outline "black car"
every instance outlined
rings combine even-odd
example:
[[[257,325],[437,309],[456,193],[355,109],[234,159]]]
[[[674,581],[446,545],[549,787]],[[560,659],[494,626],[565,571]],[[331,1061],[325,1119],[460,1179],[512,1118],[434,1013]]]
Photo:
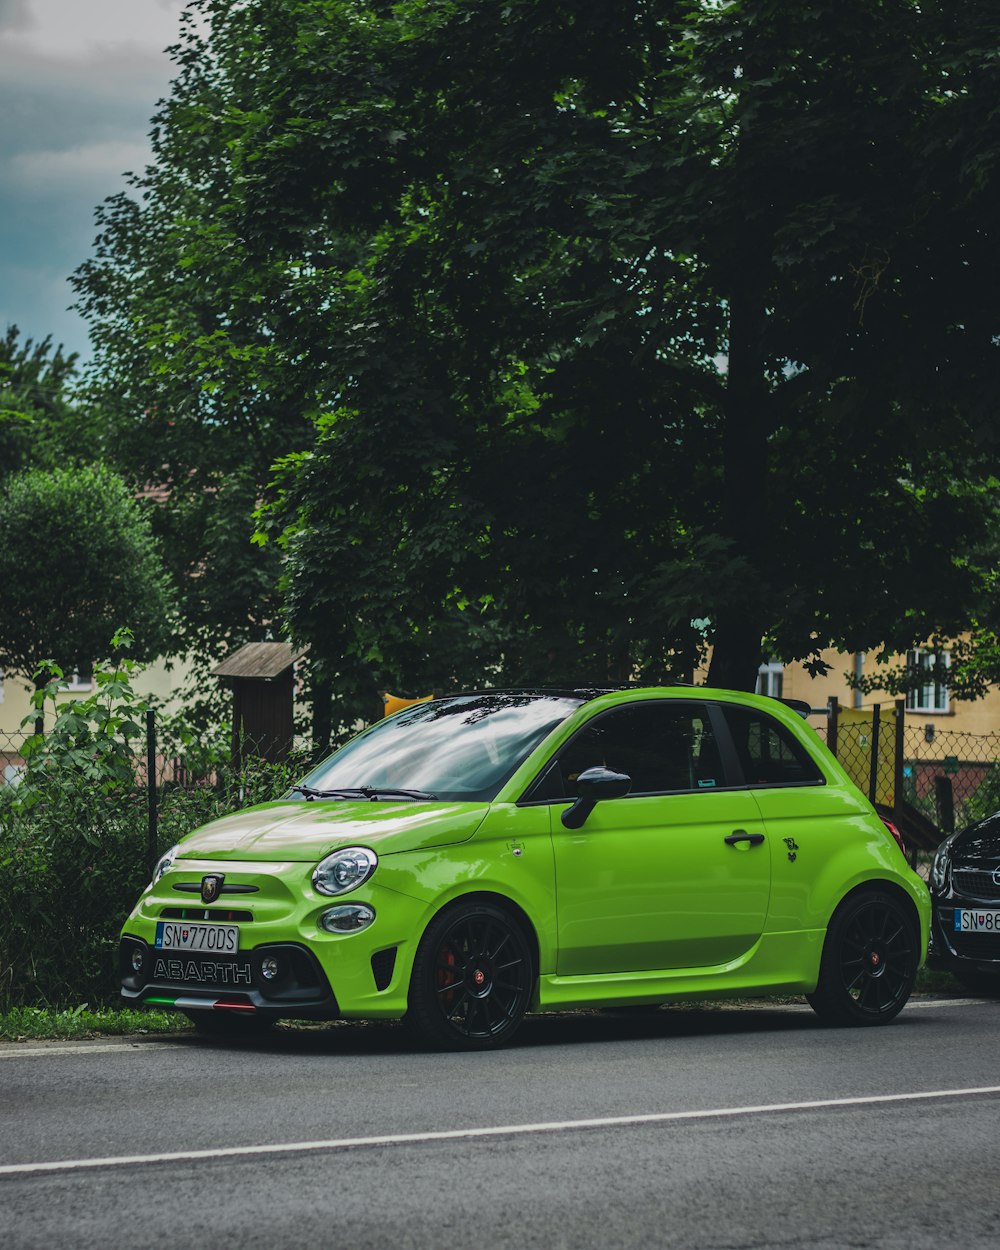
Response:
[[[933,914],[927,963],[929,967],[952,972],[965,986],[978,992],[1000,994],[1000,811],[948,837],[938,848],[930,874]]]

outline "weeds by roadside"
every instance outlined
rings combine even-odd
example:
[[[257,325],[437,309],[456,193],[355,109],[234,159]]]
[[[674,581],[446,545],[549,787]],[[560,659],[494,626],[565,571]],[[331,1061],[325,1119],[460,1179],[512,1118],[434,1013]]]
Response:
[[[122,1010],[110,1008],[89,1009],[86,1003],[73,1009],[60,1011],[45,1008],[17,1007],[0,1014],[0,1041],[84,1039],[99,1036],[119,1036],[141,1034],[174,1032],[192,1028],[186,1018],[177,1012]]]

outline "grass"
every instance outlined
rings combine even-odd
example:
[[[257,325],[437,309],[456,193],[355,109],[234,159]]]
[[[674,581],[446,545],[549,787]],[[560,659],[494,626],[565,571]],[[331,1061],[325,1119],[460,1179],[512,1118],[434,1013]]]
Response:
[[[38,1008],[14,1008],[0,1014],[0,1041],[50,1040],[77,1040],[98,1037],[174,1032],[191,1027],[186,1018],[177,1012],[107,1008],[90,1009],[87,1003],[74,1008],[65,1010]]]

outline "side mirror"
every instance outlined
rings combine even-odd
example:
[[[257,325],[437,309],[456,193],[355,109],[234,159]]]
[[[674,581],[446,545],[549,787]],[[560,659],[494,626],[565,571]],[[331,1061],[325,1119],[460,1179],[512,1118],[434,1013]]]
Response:
[[[562,812],[561,819],[565,828],[574,829],[581,828],[599,801],[625,797],[630,792],[632,781],[628,775],[617,773],[602,767],[591,767],[578,775],[578,797],[574,803]]]

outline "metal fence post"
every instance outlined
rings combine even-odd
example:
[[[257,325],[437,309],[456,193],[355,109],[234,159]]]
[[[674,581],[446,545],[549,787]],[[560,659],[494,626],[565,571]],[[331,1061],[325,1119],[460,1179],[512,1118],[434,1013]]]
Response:
[[[148,708],[146,714],[147,762],[147,793],[148,827],[147,856],[149,872],[151,877],[157,861],[157,798],[155,709]]]
[[[892,806],[894,814],[899,811],[903,800],[904,739],[905,711],[906,699],[897,699],[895,703],[895,726],[893,800]]]
[[[880,705],[876,703],[873,707],[869,791],[869,800],[874,805],[876,801],[877,793],[880,735]]]

